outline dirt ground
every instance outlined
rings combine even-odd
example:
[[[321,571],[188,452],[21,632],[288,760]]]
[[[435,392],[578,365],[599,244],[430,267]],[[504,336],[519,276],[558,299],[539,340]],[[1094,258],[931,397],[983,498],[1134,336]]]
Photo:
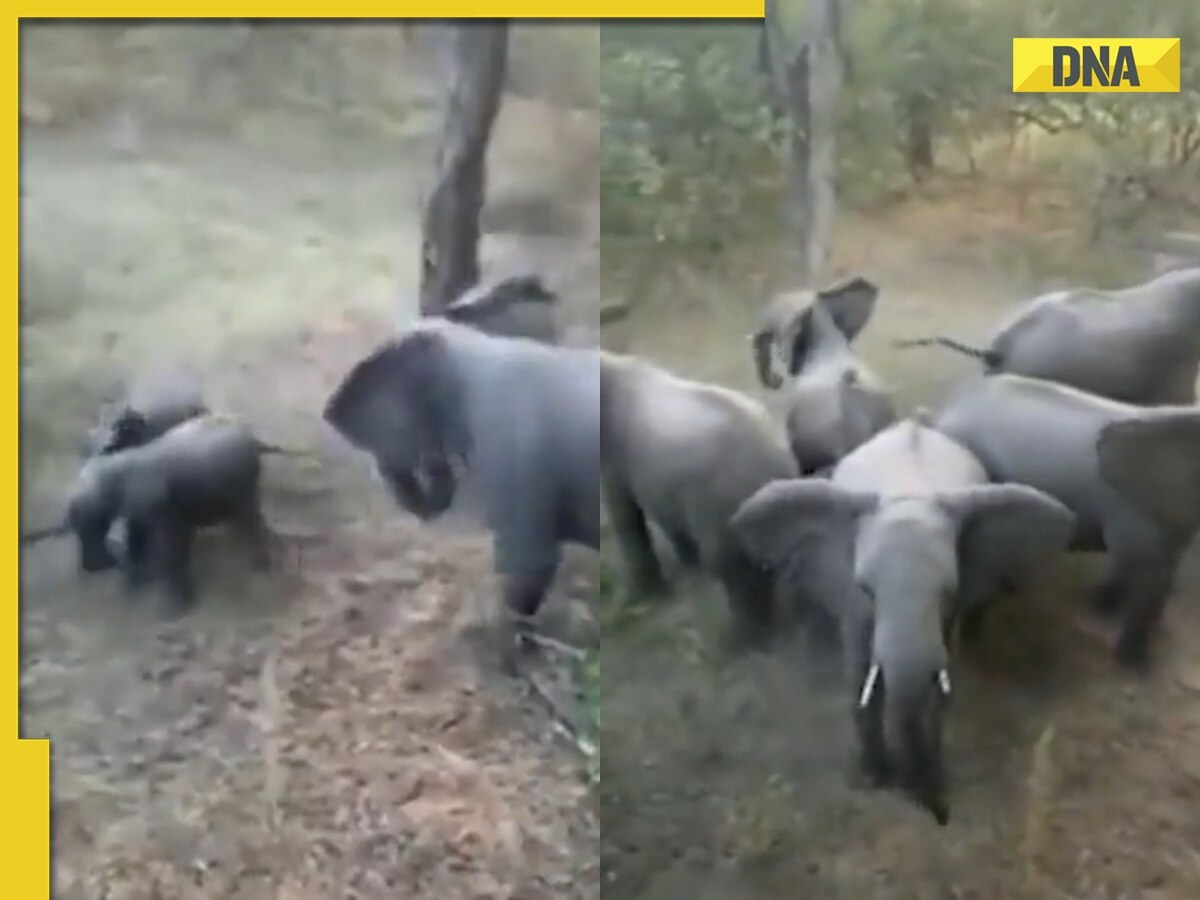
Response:
[[[328,28],[231,37],[214,29],[51,29],[24,32],[22,111],[22,499],[27,524],[54,517],[82,434],[114,379],[179,361],[202,373],[212,406],[246,415],[267,439],[312,451],[313,458],[269,459],[264,479],[267,514],[285,549],[273,573],[256,574],[220,530],[201,543],[202,603],[179,623],[164,623],[152,592],[131,602],[108,576],[79,580],[70,543],[44,544],[22,552],[21,735],[52,738],[53,896],[65,898],[500,898],[522,900],[596,897],[597,831],[579,756],[517,682],[496,678],[476,652],[493,596],[488,543],[461,523],[418,529],[372,488],[359,461],[335,452],[319,426],[319,408],[343,372],[412,308],[420,192],[434,153],[431,66],[395,29]],[[536,99],[536,66],[521,63],[522,95],[507,97],[492,151],[492,227],[483,247],[487,265],[543,264],[569,304],[573,340],[587,341],[598,295],[593,117]],[[574,222],[572,232],[530,239],[515,233],[521,197],[532,192],[557,203],[556,220]],[[594,575],[583,558],[564,573],[552,610],[570,628]]]
[[[1180,900],[1200,896],[1200,553],[1193,547],[1163,624],[1151,675],[1125,675],[1110,658],[1113,631],[1082,608],[1084,588],[1101,576],[1100,560],[1078,555],[1065,559],[1039,591],[999,609],[981,648],[957,662],[956,696],[948,727],[952,820],[944,830],[904,798],[850,785],[850,722],[835,649],[823,635],[792,630],[770,654],[731,656],[722,649],[725,602],[703,578],[681,579],[673,598],[658,607],[602,610],[601,742],[604,775],[598,799],[604,895],[629,900],[781,900],[785,898],[1037,898]],[[937,331],[980,340],[1007,304],[1032,290],[1079,277],[1085,262],[1075,257],[1052,222],[1039,232],[1016,220],[1005,192],[962,189],[869,217],[846,215],[837,239],[839,270],[873,277],[884,289],[875,319],[860,339],[862,355],[896,386],[904,407],[933,403],[972,363],[945,352],[893,349],[890,340]],[[605,294],[627,295],[640,309],[612,341],[687,374],[755,390],[747,341],[753,312],[781,266],[760,248],[729,259],[720,278],[683,266],[643,279],[636,292],[606,267]],[[1115,257],[1101,261],[1109,284],[1145,274]]]

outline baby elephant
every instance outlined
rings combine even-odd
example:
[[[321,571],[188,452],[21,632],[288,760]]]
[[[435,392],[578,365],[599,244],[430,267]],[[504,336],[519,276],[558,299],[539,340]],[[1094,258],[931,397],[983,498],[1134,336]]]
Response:
[[[147,444],[87,459],[68,496],[63,523],[26,537],[24,542],[73,533],[78,541],[80,570],[86,573],[105,571],[117,565],[106,539],[114,523],[122,519],[126,525],[124,570],[128,590],[137,590],[153,570],[164,576],[170,590],[172,615],[182,614],[194,603],[196,591],[191,562],[192,538],[197,529],[224,522],[234,523],[244,531],[260,569],[270,564],[270,532],[260,511],[259,486],[262,453],[293,453],[264,443],[239,420],[209,414],[189,419]]]
[[[942,719],[951,692],[946,637],[955,619],[978,609],[1004,588],[1023,585],[1040,564],[1065,550],[1075,519],[1062,504],[1031,488],[989,484],[984,468],[967,449],[914,419],[885,429],[839,462],[829,480],[776,481],[759,490],[733,517],[732,528],[755,559],[776,571],[781,588],[831,613],[840,626],[864,773],[877,784],[890,778],[891,763],[884,744],[888,731],[895,737],[902,785],[944,825],[949,818],[942,759]]]
[[[771,307],[767,323],[754,337],[755,360],[760,381],[768,388],[782,388],[789,444],[803,475],[826,472],[848,453],[896,420],[891,395],[872,371],[857,358],[851,344],[872,316],[879,293],[877,286],[864,278],[855,278],[814,295],[803,293],[781,295]],[[787,378],[772,370],[772,359],[776,370],[783,369]]]

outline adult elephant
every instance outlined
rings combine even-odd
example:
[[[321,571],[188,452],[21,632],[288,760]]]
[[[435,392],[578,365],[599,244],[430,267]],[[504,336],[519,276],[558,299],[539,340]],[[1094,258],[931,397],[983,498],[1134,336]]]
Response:
[[[1200,370],[1200,266],[1167,272],[1141,284],[1119,290],[1079,288],[1041,295],[1026,302],[996,331],[986,348],[973,347],[945,336],[899,341],[900,346],[941,345],[981,360],[985,374],[1011,374],[1057,382],[1109,399],[1142,406],[1189,404],[1196,400],[1195,386]]]
[[[799,475],[783,435],[760,404],[729,389],[686,379],[640,358],[601,352],[602,400],[601,458],[605,502],[625,565],[629,594],[656,595],[666,590],[666,583],[650,537],[649,522],[661,527],[684,566],[703,568],[720,581],[739,623],[757,632],[771,621],[773,588],[771,574],[752,560],[731,534],[729,520],[745,499],[769,481]]]
[[[562,544],[598,547],[600,526],[600,365],[597,351],[555,347],[520,339],[498,337],[437,317],[423,320],[384,343],[352,368],[326,403],[323,418],[352,445],[374,457],[376,469],[400,506],[423,520],[433,520],[450,508],[461,484],[468,479],[493,540],[495,568],[503,582],[502,662],[511,671],[516,661],[511,649],[540,607],[559,566]]]

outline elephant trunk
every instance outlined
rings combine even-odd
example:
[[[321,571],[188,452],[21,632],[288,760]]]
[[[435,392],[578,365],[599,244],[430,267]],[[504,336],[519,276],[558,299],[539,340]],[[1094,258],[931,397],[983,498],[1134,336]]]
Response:
[[[771,364],[772,350],[776,337],[772,329],[763,329],[752,336],[752,342],[757,374],[760,382],[763,386],[776,391],[782,386],[783,380],[774,370]]]
[[[943,718],[950,687],[943,654],[877,653],[875,669],[885,688],[884,715],[898,753],[899,771],[904,786],[917,802],[931,813],[940,825],[945,825],[949,819],[942,745]]]

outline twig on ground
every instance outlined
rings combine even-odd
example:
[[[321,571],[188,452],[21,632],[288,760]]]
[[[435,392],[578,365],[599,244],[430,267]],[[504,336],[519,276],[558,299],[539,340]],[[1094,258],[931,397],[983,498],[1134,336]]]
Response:
[[[572,645],[556,639],[536,632],[531,631],[524,634],[524,638],[544,648],[553,650],[576,660],[582,660],[586,658],[586,652]]]
[[[532,695],[538,699],[549,711],[556,729],[568,738],[585,759],[591,760],[595,755],[596,749],[592,742],[582,735],[570,716],[564,712],[552,696],[531,673],[522,673],[521,677]]]

